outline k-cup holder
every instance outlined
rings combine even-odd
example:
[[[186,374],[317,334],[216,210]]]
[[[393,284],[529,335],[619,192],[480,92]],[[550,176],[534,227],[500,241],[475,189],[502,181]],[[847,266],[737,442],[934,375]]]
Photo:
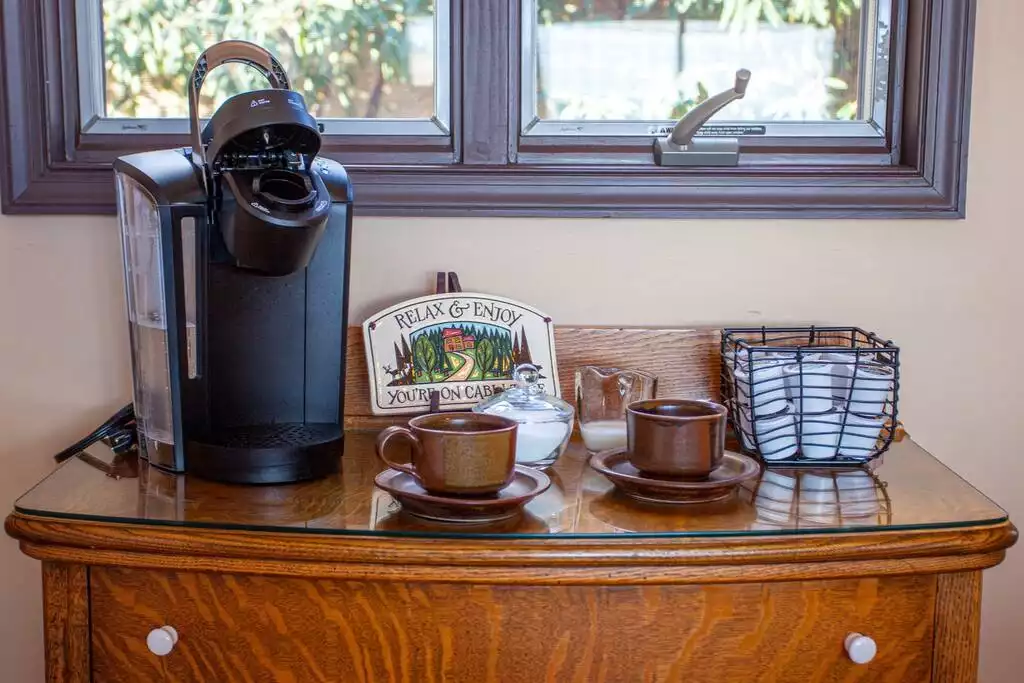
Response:
[[[857,327],[811,327],[775,328],[728,328],[723,331],[721,354],[722,396],[730,412],[730,425],[746,454],[757,456],[769,465],[826,467],[861,465],[877,458],[889,448],[898,429],[899,349],[892,342]]]

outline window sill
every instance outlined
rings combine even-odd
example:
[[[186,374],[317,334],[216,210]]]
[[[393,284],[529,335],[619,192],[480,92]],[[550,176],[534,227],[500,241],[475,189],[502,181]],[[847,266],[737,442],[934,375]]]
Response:
[[[949,181],[941,188],[909,168],[820,168],[808,167],[719,169],[680,173],[678,169],[582,166],[557,168],[520,166],[513,169],[359,170],[353,172],[358,214],[369,215],[609,217],[657,218],[769,217],[816,218],[963,218],[962,199]]]
[[[520,165],[499,167],[419,166],[395,167],[351,167],[358,215],[424,216],[504,216],[682,218],[740,217],[838,218],[963,218],[964,210],[959,179],[952,177],[927,177],[910,167],[848,166],[744,166],[728,169],[669,169],[648,166]],[[115,214],[113,177],[108,169],[55,168],[29,186],[4,207],[7,213],[36,214],[54,213]]]

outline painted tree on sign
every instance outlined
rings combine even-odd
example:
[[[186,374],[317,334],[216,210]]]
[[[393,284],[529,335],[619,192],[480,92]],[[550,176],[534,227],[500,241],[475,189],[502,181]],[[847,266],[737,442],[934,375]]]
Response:
[[[434,347],[426,335],[423,335],[418,338],[414,344],[414,361],[418,373],[428,375],[433,372],[436,366],[437,356]]]
[[[494,345],[488,338],[484,338],[476,344],[475,348],[477,361],[481,372],[481,377],[485,379],[493,367],[495,360]]]

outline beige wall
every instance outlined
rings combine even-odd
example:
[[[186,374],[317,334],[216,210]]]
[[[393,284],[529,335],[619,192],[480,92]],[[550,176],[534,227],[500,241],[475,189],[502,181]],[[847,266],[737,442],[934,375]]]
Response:
[[[384,305],[429,289],[434,269],[457,269],[468,288],[503,294],[536,304],[562,323],[644,325],[810,321],[863,325],[896,340],[904,350],[904,418],[914,437],[1000,503],[1020,522],[1024,517],[1021,390],[1024,370],[1020,349],[1008,350],[1024,340],[1019,272],[1024,241],[1022,173],[1018,170],[1024,151],[1018,119],[1024,100],[1001,75],[1024,72],[1024,54],[1018,28],[1024,24],[1024,2],[989,0],[979,10],[970,171],[969,219],[962,222],[531,220],[368,219],[357,221],[352,279],[353,322]],[[2,218],[0,222],[0,496],[5,505],[52,467],[49,455],[78,437],[129,399],[129,372],[115,221],[106,217]],[[11,683],[42,682],[41,618],[38,564],[19,555],[13,541],[0,543],[0,678]],[[982,682],[1020,681],[1017,644],[1024,627],[1024,597],[1011,575],[1024,571],[1020,552],[1012,552],[1008,563],[986,575]],[[495,247],[515,243],[506,267],[494,263]]]

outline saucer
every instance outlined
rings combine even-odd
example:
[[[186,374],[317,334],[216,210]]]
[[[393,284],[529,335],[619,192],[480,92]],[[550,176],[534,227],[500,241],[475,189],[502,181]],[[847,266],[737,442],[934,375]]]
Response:
[[[620,448],[595,454],[590,460],[590,466],[613,482],[623,493],[635,499],[647,502],[683,504],[705,503],[721,500],[731,495],[739,484],[760,474],[760,466],[756,460],[744,455],[726,451],[721,465],[713,471],[703,480],[691,480],[656,478],[642,473],[628,462],[626,450]]]
[[[470,536],[481,534],[502,534],[511,533],[535,535],[550,534],[551,530],[548,524],[530,511],[523,510],[521,514],[494,521],[460,520],[457,524],[437,521],[402,512],[400,505],[398,510],[375,522],[373,529],[378,530],[401,532],[413,532],[428,533],[443,529],[466,534]]]
[[[542,472],[517,464],[512,482],[492,497],[458,497],[434,495],[427,492],[412,475],[393,469],[388,469],[375,476],[375,484],[395,498],[406,512],[419,517],[435,521],[466,524],[473,523],[493,522],[508,519],[519,514],[525,504],[546,490],[551,484],[550,479]]]

